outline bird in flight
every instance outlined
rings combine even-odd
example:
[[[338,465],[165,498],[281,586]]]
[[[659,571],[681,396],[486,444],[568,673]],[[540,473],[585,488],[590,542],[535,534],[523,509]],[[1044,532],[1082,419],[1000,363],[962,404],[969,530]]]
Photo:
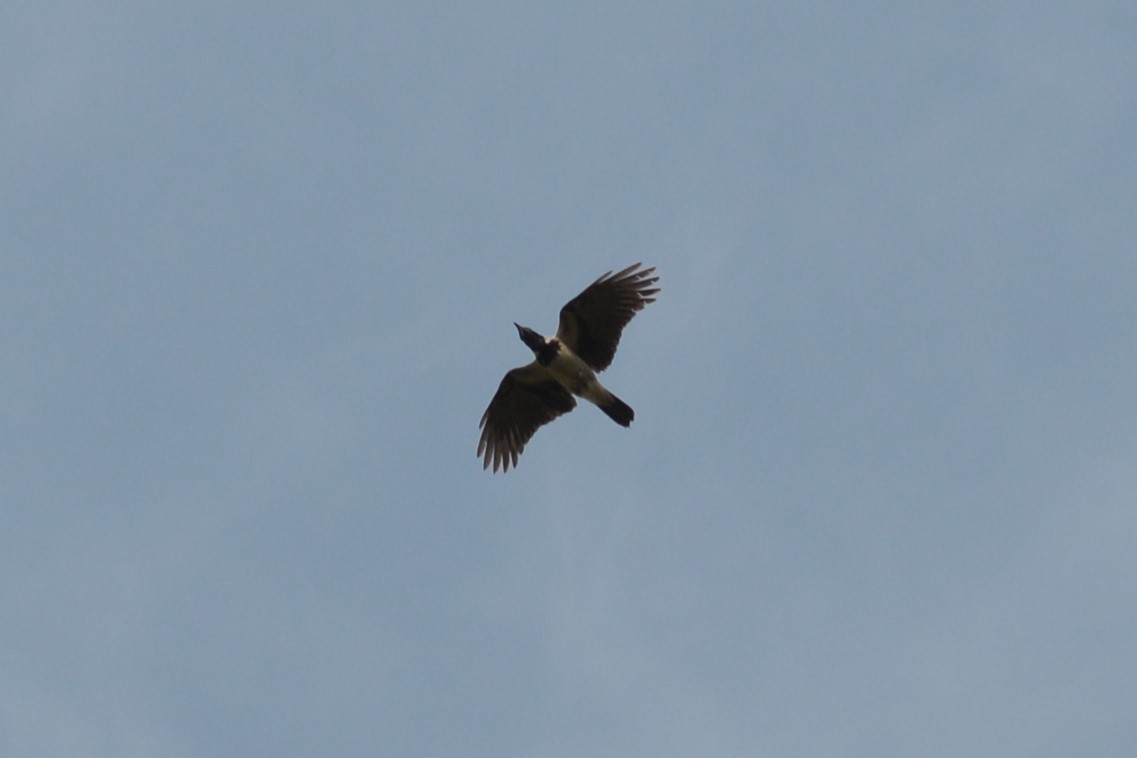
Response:
[[[594,404],[621,426],[628,427],[634,418],[633,409],[600,384],[596,375],[611,364],[624,328],[638,311],[655,300],[657,277],[653,277],[654,267],[642,268],[636,263],[614,274],[610,271],[596,280],[561,308],[557,333],[554,337],[545,337],[530,328],[514,323],[521,339],[534,353],[535,361],[507,372],[480,421],[481,434],[476,455],[483,458],[483,469],[508,471],[510,465],[515,467],[526,444],[539,427],[572,410],[576,404],[574,395]]]

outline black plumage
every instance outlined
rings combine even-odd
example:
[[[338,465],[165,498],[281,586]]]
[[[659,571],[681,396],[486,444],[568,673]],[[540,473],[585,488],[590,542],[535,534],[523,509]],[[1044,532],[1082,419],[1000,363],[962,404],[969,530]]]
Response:
[[[638,263],[615,274],[608,272],[563,306],[560,312],[557,338],[596,371],[602,371],[611,365],[623,330],[635,314],[647,304],[653,302],[659,290],[649,286],[658,281],[658,277],[650,277],[654,267],[637,271]]]

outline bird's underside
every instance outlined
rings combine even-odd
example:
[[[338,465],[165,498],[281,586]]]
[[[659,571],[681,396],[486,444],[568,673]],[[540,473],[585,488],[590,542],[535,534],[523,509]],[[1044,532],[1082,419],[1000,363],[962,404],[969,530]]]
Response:
[[[617,423],[627,427],[635,417],[632,409],[603,386],[595,376],[611,364],[624,328],[638,311],[655,300],[657,276],[653,278],[654,266],[642,270],[639,262],[614,274],[608,271],[561,308],[557,334],[549,339],[517,324],[520,337],[533,352],[535,360],[506,373],[479,423],[482,430],[477,453],[483,460],[483,468],[507,471],[511,465],[515,467],[526,444],[539,427],[572,410],[577,405],[574,395],[596,405]]]

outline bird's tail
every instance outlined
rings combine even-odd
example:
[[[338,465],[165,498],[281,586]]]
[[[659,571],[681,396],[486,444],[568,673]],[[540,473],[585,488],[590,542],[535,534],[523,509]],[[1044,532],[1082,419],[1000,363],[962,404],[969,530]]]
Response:
[[[597,403],[598,407],[614,421],[624,427],[628,427],[634,418],[634,413],[633,409],[613,394],[609,393],[608,398],[602,403]]]

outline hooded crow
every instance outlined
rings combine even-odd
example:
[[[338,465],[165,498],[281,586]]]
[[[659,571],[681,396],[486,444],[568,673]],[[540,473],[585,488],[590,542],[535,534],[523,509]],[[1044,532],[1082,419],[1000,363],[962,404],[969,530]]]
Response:
[[[554,337],[545,337],[530,328],[514,323],[521,339],[534,353],[536,360],[506,373],[480,422],[481,435],[476,454],[483,459],[483,468],[507,471],[511,465],[515,467],[526,444],[539,427],[576,407],[575,396],[593,403],[621,426],[628,427],[634,418],[633,409],[600,384],[596,374],[611,365],[624,328],[638,311],[655,300],[657,277],[651,277],[655,267],[643,269],[636,263],[614,274],[610,270],[561,308],[558,329]]]

